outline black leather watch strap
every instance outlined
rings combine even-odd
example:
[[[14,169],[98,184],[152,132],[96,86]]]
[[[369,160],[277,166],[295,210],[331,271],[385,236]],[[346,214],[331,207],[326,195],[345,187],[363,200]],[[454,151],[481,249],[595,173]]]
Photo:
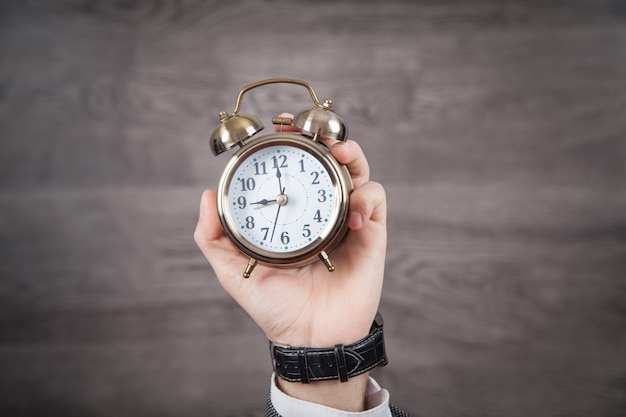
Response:
[[[276,345],[270,341],[270,349],[273,361],[273,369],[280,378],[290,382],[308,383],[314,381],[333,380],[338,379],[344,383],[350,378],[366,372],[378,366],[383,366],[388,363],[384,344],[382,316],[378,312],[367,337],[349,345],[336,345],[335,347],[323,348],[295,347]]]

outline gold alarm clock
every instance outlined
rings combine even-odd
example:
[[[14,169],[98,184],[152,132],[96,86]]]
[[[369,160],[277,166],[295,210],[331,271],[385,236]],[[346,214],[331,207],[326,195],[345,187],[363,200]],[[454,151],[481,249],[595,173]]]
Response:
[[[335,268],[328,255],[341,241],[348,229],[347,218],[352,182],[347,168],[335,160],[322,138],[346,142],[348,130],[344,120],[334,112],[331,99],[321,104],[310,84],[301,80],[286,78],[275,78],[257,82],[244,87],[239,93],[233,113],[220,112],[220,124],[211,135],[212,153],[217,155],[236,146],[240,147],[228,162],[220,179],[217,194],[217,210],[223,230],[237,248],[250,259],[242,274],[247,279],[257,263],[284,268],[303,266],[321,260],[331,272]],[[308,90],[315,105],[289,118],[273,118],[273,124],[296,126],[301,132],[279,132],[257,137],[253,136],[264,128],[258,117],[239,113],[244,94],[254,88],[277,83],[285,83],[303,86]]]

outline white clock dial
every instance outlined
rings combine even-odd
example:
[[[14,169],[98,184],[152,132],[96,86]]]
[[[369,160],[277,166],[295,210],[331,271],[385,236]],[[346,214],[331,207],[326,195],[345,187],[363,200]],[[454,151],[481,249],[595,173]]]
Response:
[[[283,254],[300,250],[314,243],[331,224],[336,205],[336,193],[331,176],[323,164],[309,152],[297,147],[285,145],[277,145],[263,148],[249,155],[234,171],[227,192],[227,203],[231,218],[240,236],[254,246],[265,251]]]

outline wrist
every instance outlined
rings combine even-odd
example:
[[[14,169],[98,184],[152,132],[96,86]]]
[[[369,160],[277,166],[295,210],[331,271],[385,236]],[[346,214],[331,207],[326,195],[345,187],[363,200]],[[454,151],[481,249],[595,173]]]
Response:
[[[373,311],[359,314],[344,321],[338,320],[336,315],[315,315],[314,319],[308,322],[290,326],[279,333],[274,331],[266,332],[267,339],[274,344],[284,346],[322,348],[334,346],[338,344],[348,345],[367,336],[372,329],[373,324],[380,315],[374,308]]]
[[[345,383],[350,379],[365,373],[378,366],[385,366],[387,362],[384,340],[382,315],[378,314],[371,326],[369,334],[365,337],[348,345],[339,344],[329,347],[284,346],[270,342],[270,350],[274,371],[283,381],[306,384],[321,381],[331,381],[338,380]]]
[[[367,336],[369,332],[371,323],[365,326],[354,327],[349,329],[338,329],[330,323],[328,327],[315,330],[311,329],[304,334],[287,334],[273,340],[270,337],[270,342],[279,346],[322,348],[334,346],[338,344],[348,345]]]
[[[351,378],[347,382],[343,383],[338,380],[330,381],[313,382],[308,384],[303,384],[299,382],[289,382],[276,377],[276,384],[281,391],[291,397],[310,402],[345,411],[354,412],[358,412],[365,411],[366,407],[365,400],[368,381],[368,372]]]
[[[339,343],[327,348],[282,346],[270,342],[270,350],[272,357],[274,371],[277,377],[276,382],[279,389],[290,397],[346,411],[359,412],[365,410],[365,400],[369,371],[375,367],[387,365],[383,333],[383,322],[381,314],[377,314],[368,335],[355,342],[346,345]]]

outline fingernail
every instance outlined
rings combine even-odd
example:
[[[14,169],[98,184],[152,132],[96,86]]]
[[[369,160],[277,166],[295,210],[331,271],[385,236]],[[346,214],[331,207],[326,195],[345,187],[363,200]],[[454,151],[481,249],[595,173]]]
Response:
[[[358,212],[351,212],[349,216],[349,227],[352,229],[359,229],[363,224],[363,219],[360,213]]]

